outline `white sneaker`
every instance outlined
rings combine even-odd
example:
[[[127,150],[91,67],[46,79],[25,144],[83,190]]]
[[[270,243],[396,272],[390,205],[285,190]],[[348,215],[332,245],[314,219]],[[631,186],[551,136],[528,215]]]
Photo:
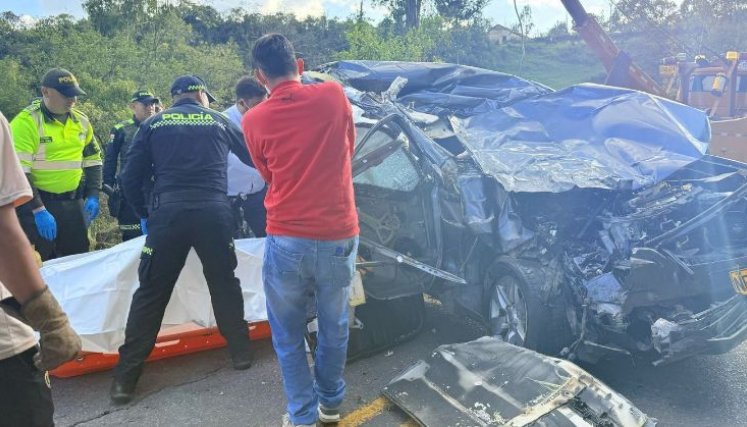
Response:
[[[316,424],[293,424],[290,419],[289,414],[285,413],[283,417],[282,422],[282,427],[316,427]]]
[[[329,423],[338,423],[341,418],[340,413],[338,409],[333,409],[324,407],[323,405],[319,404],[318,409],[318,418],[320,422],[324,424]]]

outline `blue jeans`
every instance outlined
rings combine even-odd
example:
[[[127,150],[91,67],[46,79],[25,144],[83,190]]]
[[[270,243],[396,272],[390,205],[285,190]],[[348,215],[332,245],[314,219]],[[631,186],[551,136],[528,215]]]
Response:
[[[314,424],[317,419],[316,407],[319,403],[328,408],[339,408],[344,396],[345,384],[342,376],[346,359],[348,339],[348,297],[355,266],[358,244],[358,237],[334,241],[328,241],[271,235],[266,237],[263,271],[263,278],[269,322],[272,329],[272,339],[283,377],[285,391],[288,401],[287,411],[293,424]],[[315,295],[318,323],[318,345],[315,358],[313,379],[308,366],[304,343],[304,334],[306,330],[307,311],[310,295]]]

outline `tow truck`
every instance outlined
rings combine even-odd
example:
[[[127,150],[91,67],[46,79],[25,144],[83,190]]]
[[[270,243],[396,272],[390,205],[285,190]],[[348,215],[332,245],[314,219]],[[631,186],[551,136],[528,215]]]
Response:
[[[682,53],[663,59],[659,67],[659,75],[664,84],[664,88],[637,65],[627,53],[619,49],[594,17],[587,12],[579,0],[560,0],[574,21],[574,28],[602,63],[608,73],[605,84],[638,90],[659,96],[664,96],[705,111],[710,117],[712,136],[709,148],[710,154],[747,163],[747,52],[730,51],[719,57],[708,60],[705,55],[696,55],[693,59]]]

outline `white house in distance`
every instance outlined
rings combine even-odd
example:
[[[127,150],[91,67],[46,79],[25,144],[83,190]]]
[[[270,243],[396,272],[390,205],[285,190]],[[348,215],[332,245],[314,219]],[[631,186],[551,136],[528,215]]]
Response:
[[[521,40],[522,38],[521,34],[511,29],[501,25],[494,25],[488,32],[488,37],[490,41],[498,45],[502,45],[510,41]]]

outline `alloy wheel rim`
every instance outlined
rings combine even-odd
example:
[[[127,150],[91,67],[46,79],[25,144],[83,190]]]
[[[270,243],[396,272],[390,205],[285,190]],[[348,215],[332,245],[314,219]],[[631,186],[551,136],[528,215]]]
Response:
[[[510,276],[506,276],[498,280],[492,289],[490,300],[490,309],[489,313],[491,329],[493,334],[508,343],[520,346],[524,346],[526,341],[527,321],[527,307],[525,299],[516,279]]]

